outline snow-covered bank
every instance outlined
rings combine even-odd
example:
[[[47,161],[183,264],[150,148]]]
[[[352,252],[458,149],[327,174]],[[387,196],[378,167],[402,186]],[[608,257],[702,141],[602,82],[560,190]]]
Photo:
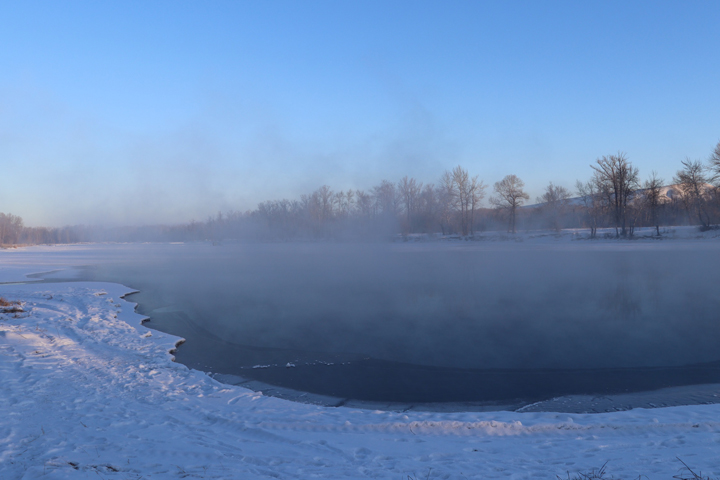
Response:
[[[0,479],[22,479],[299,478],[554,478],[567,472],[585,471],[608,462],[607,472],[621,478],[672,478],[682,466],[676,456],[707,474],[720,475],[720,405],[681,407],[590,415],[542,413],[394,413],[296,404],[216,382],[207,375],[171,361],[170,351],[178,338],[144,328],[132,305],[119,298],[131,290],[112,283],[0,285],[0,296],[21,302],[24,312],[0,315]]]
[[[569,228],[558,231],[542,229],[538,230],[520,230],[513,234],[502,231],[477,231],[471,237],[462,238],[458,235],[420,234],[398,235],[395,241],[457,241],[461,240],[483,242],[528,242],[540,244],[547,243],[565,243],[575,241],[589,241],[595,243],[642,242],[662,240],[666,241],[671,240],[679,241],[686,240],[711,240],[720,238],[720,230],[716,228],[703,230],[696,226],[662,226],[660,230],[660,236],[657,235],[655,227],[643,227],[635,228],[632,236],[617,238],[617,231],[613,228],[598,228],[595,237],[591,237],[589,230],[585,228]]]

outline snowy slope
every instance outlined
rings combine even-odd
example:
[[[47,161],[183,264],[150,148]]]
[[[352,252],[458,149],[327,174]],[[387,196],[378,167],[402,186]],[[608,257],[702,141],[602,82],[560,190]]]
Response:
[[[144,328],[132,305],[120,298],[131,290],[121,285],[102,283],[66,283],[58,284],[0,285],[0,297],[21,302],[24,313],[0,314],[0,479],[164,479],[187,478],[224,479],[284,478],[424,478],[548,478],[607,465],[608,472],[618,478],[672,478],[682,466],[676,456],[705,473],[720,476],[720,405],[666,408],[591,415],[543,413],[398,413],[305,405],[268,397],[242,388],[220,384],[207,375],[173,362],[169,352],[180,339]]]

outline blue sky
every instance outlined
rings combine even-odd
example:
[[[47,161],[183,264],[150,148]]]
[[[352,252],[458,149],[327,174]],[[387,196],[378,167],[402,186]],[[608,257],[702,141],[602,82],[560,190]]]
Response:
[[[406,174],[432,184],[444,170],[460,164],[490,185],[512,172],[523,179],[533,199],[549,181],[571,188],[591,175],[589,166],[599,156],[624,151],[645,179],[653,169],[669,181],[685,157],[705,160],[720,138],[720,1],[660,2],[537,2],[241,1],[45,2],[0,2],[0,153],[5,179],[0,190],[0,211],[21,215],[29,225],[171,223],[204,218],[219,211],[251,209],[261,200],[297,197],[327,183],[335,189],[371,188],[383,179],[397,180]]]

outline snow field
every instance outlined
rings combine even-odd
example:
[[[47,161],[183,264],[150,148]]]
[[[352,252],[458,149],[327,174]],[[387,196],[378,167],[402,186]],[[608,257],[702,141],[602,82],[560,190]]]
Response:
[[[0,297],[21,302],[24,313],[0,314],[0,479],[157,479],[354,478],[429,479],[548,478],[607,465],[607,472],[617,478],[671,479],[682,468],[676,457],[705,474],[720,476],[720,405],[681,407],[590,415],[572,414],[499,412],[485,413],[399,413],[323,407],[289,402],[219,383],[203,373],[173,362],[170,353],[179,338],[145,328],[133,305],[120,298],[132,290],[115,283],[77,283],[0,285]]]

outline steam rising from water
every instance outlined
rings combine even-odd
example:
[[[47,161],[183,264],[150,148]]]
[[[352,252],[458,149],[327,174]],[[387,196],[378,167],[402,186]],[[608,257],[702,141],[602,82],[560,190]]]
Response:
[[[129,246],[103,260],[97,277],[120,281],[148,293],[141,305],[146,311],[167,306],[184,310],[196,322],[222,339],[245,346],[363,356],[423,365],[469,368],[579,368],[680,365],[720,360],[717,345],[720,335],[717,256],[719,245],[694,241],[687,244],[575,244],[562,246],[510,244],[423,244],[419,245],[319,244]]]

